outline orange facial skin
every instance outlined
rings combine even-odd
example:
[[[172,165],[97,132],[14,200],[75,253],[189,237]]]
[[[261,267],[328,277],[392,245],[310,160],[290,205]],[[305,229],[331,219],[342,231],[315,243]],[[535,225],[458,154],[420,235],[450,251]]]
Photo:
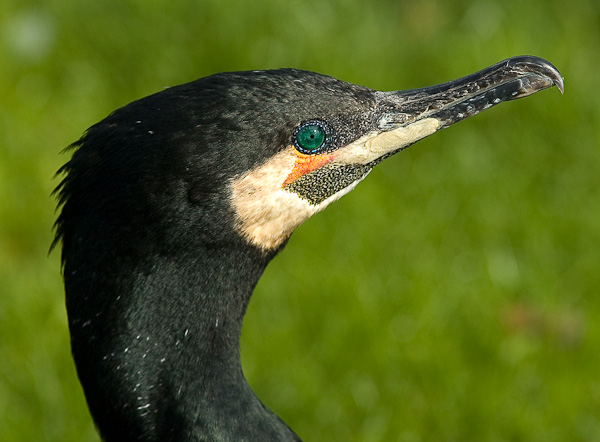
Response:
[[[332,154],[328,153],[313,155],[304,154],[294,149],[294,153],[296,154],[296,160],[292,170],[283,183],[282,188],[293,182],[302,176],[311,172],[319,168],[332,161],[334,157]]]

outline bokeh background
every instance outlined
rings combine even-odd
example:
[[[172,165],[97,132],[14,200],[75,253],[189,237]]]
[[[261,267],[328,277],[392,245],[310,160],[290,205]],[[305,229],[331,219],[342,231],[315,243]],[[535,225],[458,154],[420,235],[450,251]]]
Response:
[[[242,349],[245,373],[259,397],[307,441],[599,441],[600,435],[600,5],[596,0],[368,1],[265,0],[164,1],[138,0],[3,0],[0,5],[0,441],[98,441],[70,356],[58,252],[48,254],[56,208],[51,192],[58,182],[52,175],[69,156],[59,153],[88,127],[116,108],[145,95],[219,71],[295,67],[329,74],[344,80],[382,90],[413,88],[458,78],[512,55],[533,54],[552,61],[565,77],[565,96],[554,89],[494,108],[423,141],[379,166],[356,190],[299,228],[284,251],[271,263],[256,290],[244,325]]]

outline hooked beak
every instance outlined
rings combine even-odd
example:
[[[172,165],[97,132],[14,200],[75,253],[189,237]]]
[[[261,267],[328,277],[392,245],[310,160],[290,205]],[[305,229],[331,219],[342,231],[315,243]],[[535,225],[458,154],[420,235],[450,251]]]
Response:
[[[440,122],[440,129],[476,114],[501,102],[525,97],[539,91],[556,85],[560,92],[564,93],[563,80],[558,70],[546,60],[531,56],[520,56],[510,58],[468,76],[438,85],[418,89],[380,93],[383,113],[379,121],[379,129],[391,129],[427,118],[434,118]],[[385,109],[388,105],[392,109]]]
[[[376,93],[378,101],[376,118],[377,129],[348,146],[339,156],[339,162],[360,163],[372,167],[384,159],[441,129],[465,119],[502,102],[521,98],[555,85],[563,94],[564,90],[563,80],[558,70],[548,61],[532,56],[520,56],[510,58],[468,76],[441,84],[417,89]]]

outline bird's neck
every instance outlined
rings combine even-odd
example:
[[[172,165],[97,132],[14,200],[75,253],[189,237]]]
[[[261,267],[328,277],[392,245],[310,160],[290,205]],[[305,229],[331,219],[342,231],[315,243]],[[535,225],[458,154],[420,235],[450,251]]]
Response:
[[[91,411],[106,441],[137,440],[143,441],[242,440],[298,440],[291,430],[259,402],[243,377],[239,353],[239,338],[243,317],[252,292],[268,261],[254,251],[225,249],[200,252],[193,261],[182,257],[156,256],[130,270],[128,278],[115,280],[108,276],[88,275],[88,295],[75,300],[70,298],[67,284],[67,297],[74,357]],[[75,285],[73,293],[80,292]]]

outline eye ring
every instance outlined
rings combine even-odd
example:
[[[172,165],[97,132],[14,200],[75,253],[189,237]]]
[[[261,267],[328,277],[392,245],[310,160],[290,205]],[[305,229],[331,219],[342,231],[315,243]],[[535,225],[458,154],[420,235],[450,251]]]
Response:
[[[331,133],[327,124],[319,120],[309,120],[299,125],[295,130],[293,134],[293,143],[297,150],[306,154],[315,154],[323,152],[331,142]]]

